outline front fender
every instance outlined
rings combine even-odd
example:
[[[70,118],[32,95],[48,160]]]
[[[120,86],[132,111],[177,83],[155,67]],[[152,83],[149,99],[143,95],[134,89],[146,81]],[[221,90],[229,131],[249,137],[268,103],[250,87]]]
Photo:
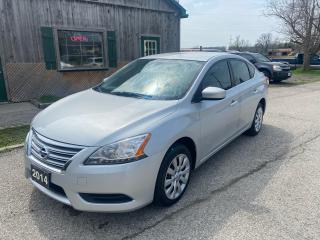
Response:
[[[171,115],[166,118],[162,119],[152,132],[152,136],[148,145],[145,150],[146,154],[157,154],[158,152],[162,152],[166,153],[173,144],[177,141],[182,138],[187,137],[193,140],[197,150],[199,145],[200,124],[199,113],[194,105],[189,105],[189,107],[185,109],[181,108],[175,113]]]

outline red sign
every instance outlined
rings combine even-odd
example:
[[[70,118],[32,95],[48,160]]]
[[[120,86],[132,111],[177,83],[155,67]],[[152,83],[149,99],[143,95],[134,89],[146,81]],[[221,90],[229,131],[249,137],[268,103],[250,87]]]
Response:
[[[81,35],[74,35],[76,36],[72,36],[70,37],[71,41],[78,42],[88,42],[89,40],[87,36]]]

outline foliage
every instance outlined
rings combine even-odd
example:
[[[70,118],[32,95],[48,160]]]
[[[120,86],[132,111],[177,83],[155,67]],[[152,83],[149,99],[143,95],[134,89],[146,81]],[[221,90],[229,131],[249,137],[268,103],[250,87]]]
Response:
[[[292,72],[294,73],[292,74],[299,75],[308,75],[319,76],[320,78],[320,69],[311,69],[305,70],[302,68],[298,68]]]
[[[304,53],[304,65],[303,67],[305,70],[310,68],[310,55],[317,53],[320,49],[320,0],[269,0],[267,15],[276,17],[282,21],[283,25],[283,32],[287,35],[291,42],[296,44],[301,47]]]
[[[30,128],[29,126],[20,126],[16,127],[8,128],[4,129],[0,129],[0,148],[23,143]]]
[[[242,39],[240,35],[239,35],[233,40],[232,38],[230,41],[229,50],[240,51],[250,51],[252,47],[251,46],[248,40]]]
[[[46,96],[42,96],[39,98],[39,102],[44,103],[52,103],[59,100],[60,98],[60,97],[49,95],[44,95]]]

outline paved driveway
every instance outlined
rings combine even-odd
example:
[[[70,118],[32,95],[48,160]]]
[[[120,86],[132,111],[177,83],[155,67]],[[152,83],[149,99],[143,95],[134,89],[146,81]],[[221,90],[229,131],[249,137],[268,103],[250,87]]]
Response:
[[[257,138],[242,136],[221,151],[194,173],[190,187],[182,201],[169,209],[150,206],[136,212],[124,214],[81,213],[54,201],[35,190],[31,186],[23,177],[22,149],[0,155],[0,239],[219,239],[223,240],[230,239],[320,239],[320,90],[320,83],[289,87],[285,85],[272,86],[270,90],[270,101],[263,131]]]

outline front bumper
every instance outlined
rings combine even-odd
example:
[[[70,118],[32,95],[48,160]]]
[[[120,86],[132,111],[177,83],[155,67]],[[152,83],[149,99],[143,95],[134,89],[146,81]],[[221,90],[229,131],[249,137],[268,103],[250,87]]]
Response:
[[[278,81],[285,80],[292,77],[292,72],[290,71],[281,71],[279,72],[274,72],[273,75],[273,80]]]
[[[159,153],[136,162],[120,165],[96,166],[86,166],[82,164],[84,160],[94,152],[96,148],[87,148],[80,152],[73,158],[71,163],[65,171],[58,172],[53,170],[35,159],[32,155],[25,154],[25,177],[30,180],[35,187],[48,196],[64,204],[69,205],[76,209],[81,211],[100,212],[124,212],[136,210],[149,204],[153,201],[154,192],[157,176],[164,153]],[[108,194],[112,195],[117,194],[125,195],[131,198],[131,201],[127,202],[105,204],[88,202],[84,198],[80,196],[80,193],[93,194]],[[51,173],[51,185],[56,187],[48,189],[31,180],[31,164],[50,173]],[[57,188],[61,190],[63,191],[56,191]]]

